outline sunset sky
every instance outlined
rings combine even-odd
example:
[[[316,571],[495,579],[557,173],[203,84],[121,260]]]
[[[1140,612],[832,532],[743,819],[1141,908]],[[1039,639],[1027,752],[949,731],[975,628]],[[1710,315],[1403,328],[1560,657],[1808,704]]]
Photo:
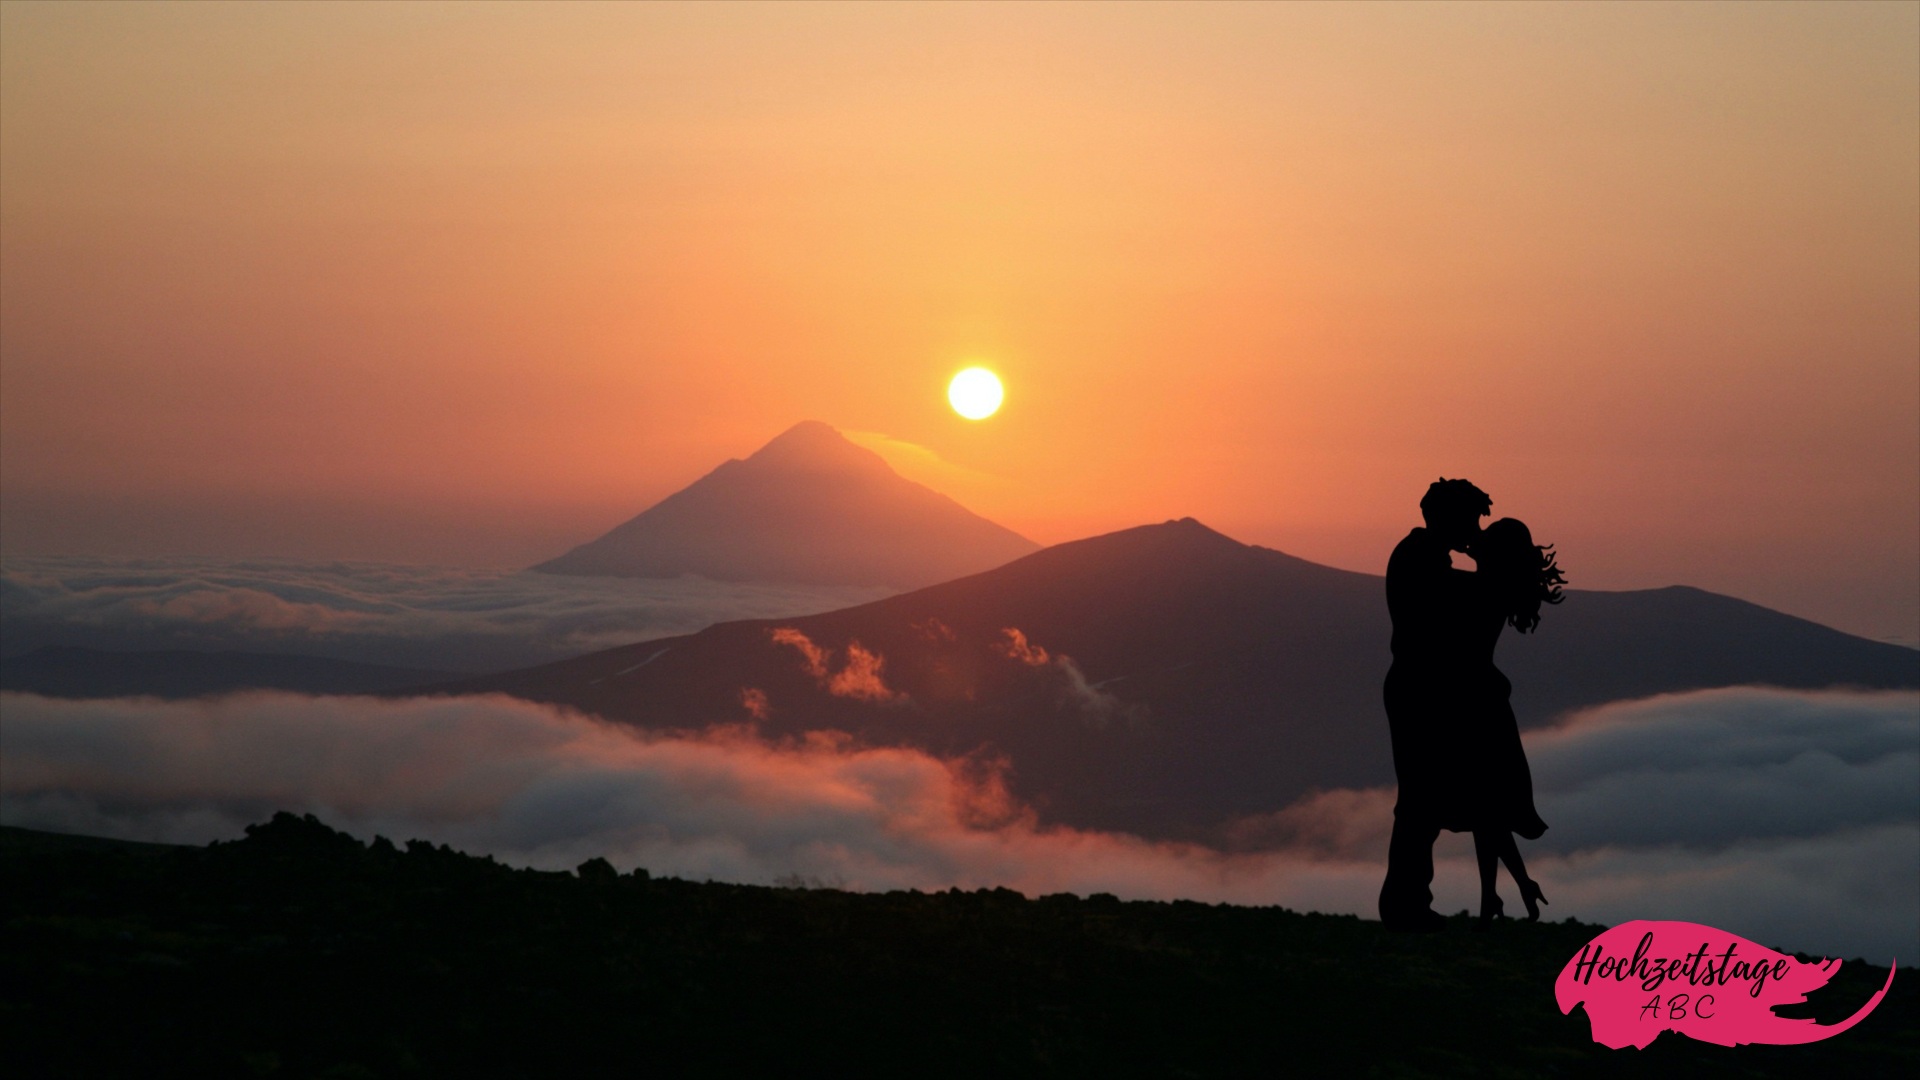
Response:
[[[1452,5],[57,5],[6,2],[0,10],[0,544],[4,554],[250,554],[513,566],[556,556],[805,418],[827,421],[886,454],[902,472],[1043,543],[1189,514],[1235,537],[1334,565],[1378,573],[1436,476],[1469,476],[1559,550],[1576,588],[1701,585],[1873,637],[1920,642],[1920,4]],[[945,383],[971,363],[1001,374],[1006,406],[980,423],[954,415]]]

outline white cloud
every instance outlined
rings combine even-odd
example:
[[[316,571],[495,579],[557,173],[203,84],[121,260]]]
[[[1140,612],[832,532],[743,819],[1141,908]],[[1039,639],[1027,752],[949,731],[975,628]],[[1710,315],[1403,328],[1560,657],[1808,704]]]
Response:
[[[1030,668],[1045,669],[1058,679],[1059,700],[1073,708],[1086,720],[1096,726],[1103,726],[1116,721],[1131,725],[1141,724],[1147,719],[1148,711],[1144,704],[1127,702],[1089,682],[1077,662],[1070,656],[1055,652],[1030,641],[1021,629],[1010,627],[1002,629],[995,651]]]
[[[838,672],[829,672],[835,651],[818,645],[802,632],[792,627],[780,627],[769,631],[771,641],[794,648],[801,655],[804,670],[832,695],[880,705],[898,705],[907,703],[909,697],[888,687],[883,678],[884,656],[864,647],[857,641],[850,641],[846,647],[846,660]],[[766,703],[764,692],[760,694],[759,709],[754,708],[743,691],[743,703],[756,717],[763,716]]]
[[[10,655],[46,643],[117,649],[190,648],[289,652],[454,671],[489,671],[529,665],[652,638],[691,633],[723,620],[791,616],[839,608],[889,595],[885,589],[713,582],[690,576],[672,579],[587,578],[519,572],[369,564],[191,558],[121,559],[45,557],[8,559],[0,567],[0,623]]]
[[[1524,734],[1539,810],[1551,828],[1538,842],[1521,842],[1529,868],[1551,899],[1548,913],[1611,923],[1637,918],[1697,921],[1786,947],[1886,960],[1893,955],[1920,957],[1920,696],[1911,692],[1801,692],[1741,686],[1616,703],[1576,714],[1558,727]],[[1239,839],[1336,860],[1380,858],[1391,828],[1392,790],[1340,790],[1313,795],[1271,816],[1239,823]],[[1478,909],[1470,842],[1462,835],[1441,840],[1436,907]],[[1509,881],[1503,888],[1510,905],[1516,893]]]
[[[1552,912],[1574,912],[1584,919],[1614,924],[1638,918],[1701,922],[1787,948],[1846,957],[1862,956],[1881,965],[1896,957],[1909,963],[1920,949],[1920,824],[1911,821],[1837,830],[1820,836],[1746,841],[1708,852],[1678,844],[1638,848],[1610,845],[1530,861],[1530,868],[1549,888]]]
[[[354,833],[426,838],[535,865],[565,868],[596,854],[674,874],[767,882],[791,872],[868,888],[1011,885],[1035,892],[1077,890],[1274,902],[1278,860],[1035,825],[1030,813],[1010,800],[994,762],[941,760],[915,750],[858,748],[829,733],[778,746],[729,728],[690,738],[648,735],[569,712],[501,696],[390,700],[254,693],[182,702],[130,699],[74,701],[0,693],[0,816],[13,825],[188,843],[231,837],[277,808],[311,812]]]
[[[1920,820],[1920,696],[1910,692],[1794,692],[1745,687],[1664,696],[1605,706],[1577,714],[1559,727],[1527,733],[1525,739],[1543,815],[1554,827],[1540,842],[1554,851],[1572,851],[1606,844],[1640,846],[1680,843],[1711,851],[1743,840],[1825,836],[1842,830]]]
[[[894,470],[907,478],[945,492],[972,492],[1004,486],[1004,480],[992,474],[951,462],[928,447],[878,432],[848,430],[840,432],[847,439],[882,456]]]
[[[647,735],[546,706],[500,697],[382,700],[258,693],[207,701],[68,701],[0,694],[0,818],[13,825],[192,843],[233,836],[278,808],[313,813],[360,836],[420,837],[530,865],[568,867],[596,854],[663,873],[765,883],[793,873],[865,889],[1009,886],[1031,894],[1106,891],[1133,898],[1184,898],[1370,914],[1380,882],[1393,793],[1343,790],[1318,794],[1245,829],[1242,840],[1266,848],[1233,852],[1041,825],[1009,797],[994,762],[941,760],[915,750],[861,748],[828,734],[779,745],[724,728],[696,738]],[[1703,692],[1607,706],[1527,737],[1548,837],[1523,849],[1551,901],[1548,917],[1681,919],[1715,925],[1770,945],[1874,960],[1920,955],[1920,808],[1911,792],[1920,767],[1920,694],[1800,693],[1745,689]],[[1440,843],[1436,907],[1474,907],[1477,895],[1468,840],[1450,835]]]

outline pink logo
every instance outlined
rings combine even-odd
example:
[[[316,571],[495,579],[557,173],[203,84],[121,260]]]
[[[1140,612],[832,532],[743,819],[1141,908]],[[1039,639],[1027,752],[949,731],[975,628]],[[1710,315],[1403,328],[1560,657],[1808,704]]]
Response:
[[[1645,1047],[1669,1028],[1700,1041],[1726,1046],[1748,1043],[1797,1044],[1818,1041],[1846,1031],[1867,1016],[1881,1002],[1894,977],[1855,1014],[1840,1023],[1823,1027],[1813,1020],[1777,1017],[1774,1007],[1805,1001],[1806,994],[1823,986],[1838,972],[1841,961],[1801,962],[1724,931],[1695,923],[1639,920],[1613,927],[1594,937],[1562,971],[1555,984],[1556,999],[1563,1014],[1584,1003],[1595,1041],[1612,1048]]]

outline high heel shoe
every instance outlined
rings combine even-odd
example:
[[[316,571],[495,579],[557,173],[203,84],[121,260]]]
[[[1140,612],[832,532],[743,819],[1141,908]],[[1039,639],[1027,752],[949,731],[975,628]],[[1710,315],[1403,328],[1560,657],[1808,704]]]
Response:
[[[1528,921],[1536,922],[1540,920],[1539,904],[1549,904],[1537,882],[1530,879],[1519,883],[1522,898],[1527,910]]]
[[[1475,925],[1476,930],[1487,930],[1494,919],[1504,918],[1503,903],[1498,894],[1483,897],[1481,909],[1478,919]]]

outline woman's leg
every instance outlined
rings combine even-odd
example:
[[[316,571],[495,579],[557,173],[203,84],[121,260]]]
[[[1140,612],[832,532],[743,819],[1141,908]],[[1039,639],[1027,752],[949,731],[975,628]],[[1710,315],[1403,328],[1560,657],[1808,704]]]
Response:
[[[1537,921],[1540,917],[1539,904],[1547,902],[1538,884],[1529,877],[1511,832],[1501,832],[1497,838],[1503,842],[1499,857],[1505,862],[1518,887],[1530,921]],[[1483,879],[1487,875],[1483,869]]]

